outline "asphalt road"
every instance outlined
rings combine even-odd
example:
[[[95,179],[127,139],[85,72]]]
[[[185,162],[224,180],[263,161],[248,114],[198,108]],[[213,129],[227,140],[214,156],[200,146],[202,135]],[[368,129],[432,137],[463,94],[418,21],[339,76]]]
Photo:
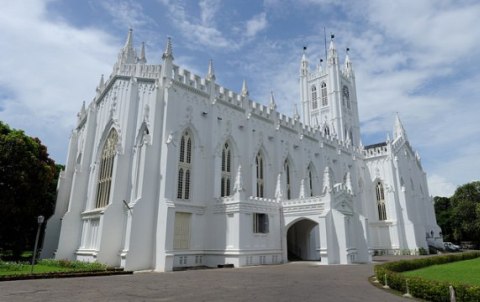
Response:
[[[314,262],[297,262],[288,264],[229,269],[210,269],[163,273],[138,273],[131,275],[120,275],[114,276],[12,281],[0,282],[0,301],[190,301],[336,301],[412,301],[391,294],[373,286],[368,282],[368,277],[373,275],[373,264],[321,266]]]

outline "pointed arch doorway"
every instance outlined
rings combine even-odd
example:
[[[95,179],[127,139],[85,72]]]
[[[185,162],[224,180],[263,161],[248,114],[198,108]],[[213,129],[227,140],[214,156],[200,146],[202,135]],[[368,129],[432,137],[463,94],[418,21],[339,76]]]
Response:
[[[305,218],[297,221],[288,228],[287,235],[287,241],[288,261],[304,261],[306,260],[315,261],[320,261],[319,248],[319,232],[318,223]]]

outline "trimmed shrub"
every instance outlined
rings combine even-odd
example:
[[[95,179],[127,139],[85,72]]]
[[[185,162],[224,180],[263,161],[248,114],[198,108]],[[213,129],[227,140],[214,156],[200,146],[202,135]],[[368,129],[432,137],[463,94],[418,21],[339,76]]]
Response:
[[[480,301],[480,286],[474,286],[458,283],[428,280],[418,277],[408,277],[400,273],[407,271],[414,270],[433,265],[472,259],[480,257],[480,252],[467,252],[469,253],[453,254],[417,259],[409,260],[404,260],[377,265],[374,267],[376,278],[383,284],[385,284],[385,275],[387,278],[387,282],[390,288],[406,293],[406,280],[408,280],[409,292],[415,297],[431,301],[439,301],[437,302],[449,301],[449,286],[452,285],[456,292],[457,301]]]

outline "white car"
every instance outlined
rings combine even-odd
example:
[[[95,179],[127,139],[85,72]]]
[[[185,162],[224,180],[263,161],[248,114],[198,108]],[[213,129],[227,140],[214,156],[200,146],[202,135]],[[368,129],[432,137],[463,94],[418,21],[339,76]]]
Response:
[[[461,250],[460,246],[454,244],[450,242],[444,242],[445,249],[448,251],[450,251],[454,252],[459,251]]]

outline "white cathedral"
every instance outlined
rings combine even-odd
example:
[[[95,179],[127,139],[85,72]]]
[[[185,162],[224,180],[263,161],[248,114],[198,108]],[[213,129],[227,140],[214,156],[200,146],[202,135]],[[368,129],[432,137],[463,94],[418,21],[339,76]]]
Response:
[[[362,147],[354,70],[347,55],[342,65],[332,38],[326,62],[312,70],[304,52],[300,65],[300,97],[303,119],[296,112],[292,118],[277,112],[273,93],[267,106],[251,101],[245,81],[239,94],[217,84],[211,60],[205,77],[196,75],[174,64],[172,44],[169,38],[160,65],[148,65],[143,43],[138,57],[134,48],[130,29],[125,46],[121,49],[111,75],[106,81],[102,77],[90,104],[81,108],[76,126],[71,135],[65,171],[60,176],[55,214],[48,221],[42,257],[99,262],[129,270],[168,271],[188,267],[232,264],[236,267],[284,263],[290,260],[312,260],[324,264],[347,264],[371,261],[373,253],[416,253],[442,241],[419,155],[413,150],[398,116],[395,121],[392,138],[374,145]]]

